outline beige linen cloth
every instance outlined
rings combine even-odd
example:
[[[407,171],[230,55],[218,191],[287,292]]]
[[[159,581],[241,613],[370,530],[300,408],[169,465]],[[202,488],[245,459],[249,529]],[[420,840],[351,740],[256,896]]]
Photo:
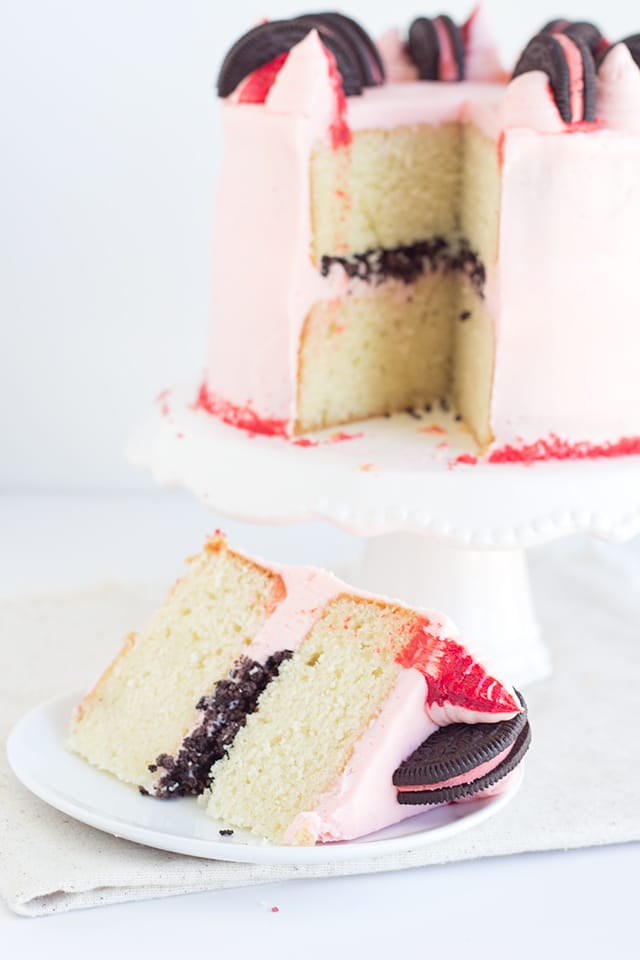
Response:
[[[115,838],[69,819],[29,794],[17,781],[0,755],[0,893],[14,911],[31,916],[103,904],[290,879],[385,871],[511,853],[640,840],[640,744],[638,716],[640,664],[640,545],[617,547],[581,540],[571,540],[535,552],[532,561],[534,588],[543,629],[554,656],[554,676],[527,689],[534,739],[527,765],[525,784],[513,802],[497,817],[461,835],[415,851],[368,860],[316,866],[267,866],[204,860],[158,851]],[[125,631],[142,625],[160,596],[159,590],[112,585],[81,593],[0,602],[0,737],[4,742],[12,724],[29,709],[52,696],[85,688],[115,651]]]

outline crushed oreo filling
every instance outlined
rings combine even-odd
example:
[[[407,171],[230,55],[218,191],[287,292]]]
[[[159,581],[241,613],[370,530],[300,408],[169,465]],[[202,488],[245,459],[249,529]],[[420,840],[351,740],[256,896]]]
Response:
[[[340,267],[350,279],[359,279],[369,283],[379,284],[388,279],[396,279],[408,284],[414,283],[421,275],[440,271],[446,272],[459,271],[466,275],[475,291],[482,296],[486,278],[486,269],[479,256],[463,238],[454,248],[445,237],[437,236],[431,239],[392,248],[377,248],[345,257],[324,255],[321,260],[321,275],[326,277],[334,265]]]
[[[162,753],[148,769],[153,773],[160,769],[165,771],[154,787],[153,795],[160,798],[200,795],[211,783],[211,767],[217,761],[223,758],[240,728],[246,723],[247,716],[256,710],[258,699],[268,684],[278,673],[281,664],[292,656],[292,650],[283,650],[269,657],[264,666],[246,657],[238,658],[227,678],[218,682],[211,694],[201,698],[195,708],[203,715],[200,723],[184,740],[176,757]],[[141,786],[140,791],[144,794],[149,793]]]

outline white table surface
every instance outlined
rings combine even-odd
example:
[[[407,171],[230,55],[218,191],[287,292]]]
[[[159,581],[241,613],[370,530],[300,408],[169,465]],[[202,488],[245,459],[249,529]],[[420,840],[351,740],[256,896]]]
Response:
[[[329,949],[339,958],[355,951],[370,958],[387,957],[395,951],[421,956],[455,958],[463,951],[474,958],[504,957],[637,958],[637,889],[640,866],[640,844],[520,856],[425,868],[391,874],[292,882],[113,906],[30,920],[15,916],[0,903],[0,956],[25,956],[112,958],[117,950],[128,956],[139,950],[161,957],[192,950],[200,955],[234,956],[326,958]],[[104,580],[172,581],[183,557],[196,550],[207,532],[221,524],[235,543],[275,559],[326,562],[357,550],[357,540],[323,525],[309,525],[270,529],[222,520],[184,495],[160,493],[127,497],[8,494],[0,497],[0,593],[5,596],[87,587]],[[639,543],[615,549],[635,552]]]

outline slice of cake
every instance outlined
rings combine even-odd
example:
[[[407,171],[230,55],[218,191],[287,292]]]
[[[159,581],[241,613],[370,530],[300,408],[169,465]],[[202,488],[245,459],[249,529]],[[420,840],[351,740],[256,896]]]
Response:
[[[640,77],[637,37],[613,48],[594,25],[556,19],[529,43],[507,83],[480,10],[460,27],[447,16],[417,18],[404,35],[391,31],[376,45],[355,22],[331,12],[260,24],[233,46],[224,62],[218,84],[224,131],[224,157],[215,227],[212,328],[207,374],[199,406],[251,432],[289,436],[372,416],[442,403],[463,420],[481,452],[501,460],[630,453],[640,451],[640,356],[634,239],[640,211],[636,93]]]
[[[469,652],[449,618],[435,611],[417,610],[354,590],[329,573],[313,568],[267,565],[232,550],[219,533],[206,544],[145,630],[128,638],[121,652],[77,708],[68,745],[96,766],[158,798],[201,795],[208,813],[233,827],[244,828],[277,843],[303,844],[361,836],[414,814],[433,799],[426,787],[407,798],[405,788],[394,786],[394,774],[430,736],[444,726],[494,725],[500,746],[489,769],[486,751],[466,761],[458,782],[467,784],[460,796],[479,795],[484,789],[502,790],[522,754],[514,752],[508,765],[504,725],[522,714],[523,704],[512,688]]]

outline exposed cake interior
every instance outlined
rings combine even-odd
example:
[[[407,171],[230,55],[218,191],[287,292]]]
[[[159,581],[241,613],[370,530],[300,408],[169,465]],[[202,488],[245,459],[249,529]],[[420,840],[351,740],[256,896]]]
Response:
[[[206,809],[213,816],[278,842],[301,843],[315,842],[316,836],[307,836],[304,825],[290,830],[300,812],[316,810],[322,797],[346,769],[356,743],[378,713],[380,703],[389,695],[403,670],[394,658],[420,618],[409,610],[363,599],[338,596],[328,604],[323,614],[260,698],[259,711],[251,715],[234,740],[232,752],[216,766]]]
[[[185,737],[203,720],[196,707],[202,696],[212,692],[218,680],[226,677],[233,664],[246,652],[249,644],[285,595],[280,576],[228,550],[223,539],[215,536],[198,556],[190,561],[188,570],[142,632],[130,635],[119,655],[78,707],[69,742],[70,747],[96,766],[151,792],[164,771],[155,769],[160,755],[176,756]]]
[[[486,296],[487,275],[496,264],[500,187],[498,151],[495,141],[469,122],[463,111],[463,94],[457,122],[355,130],[350,144],[338,147],[328,144],[316,147],[311,160],[311,210],[316,268],[328,279],[326,299],[318,301],[309,313],[301,336],[297,430],[305,431],[373,415],[422,406],[449,396],[482,447],[490,443],[490,403],[494,356],[493,320]]]

